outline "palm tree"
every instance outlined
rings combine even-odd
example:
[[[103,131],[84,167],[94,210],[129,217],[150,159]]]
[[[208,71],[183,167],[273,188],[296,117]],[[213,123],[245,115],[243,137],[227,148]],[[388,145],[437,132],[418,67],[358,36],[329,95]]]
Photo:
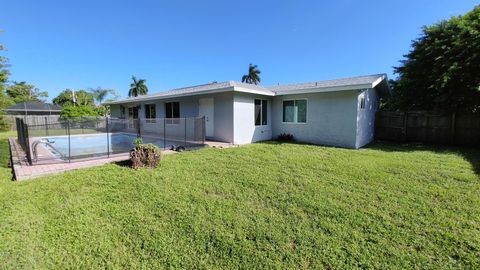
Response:
[[[98,102],[98,105],[101,105],[102,103],[109,94],[115,95],[113,94],[117,92],[116,91],[112,89],[103,89],[99,87],[96,89],[89,89],[90,92],[94,95],[94,99]]]
[[[144,95],[148,93],[148,88],[145,83],[147,81],[143,79],[141,79],[137,80],[135,76],[132,76],[132,78],[133,82],[131,83],[130,88],[128,95],[130,97],[136,97],[140,95]]]
[[[261,80],[259,74],[262,72],[258,69],[257,65],[249,64],[249,67],[248,74],[242,76],[242,82],[246,83],[253,84],[257,85]]]

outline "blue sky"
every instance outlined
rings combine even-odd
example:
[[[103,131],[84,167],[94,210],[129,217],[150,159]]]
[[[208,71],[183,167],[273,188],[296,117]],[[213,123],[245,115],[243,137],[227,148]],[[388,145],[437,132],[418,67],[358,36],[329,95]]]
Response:
[[[246,73],[249,63],[257,64],[262,72],[262,85],[268,85],[311,81],[386,72],[392,78],[392,69],[409,49],[411,41],[420,34],[421,27],[471,10],[478,1],[456,0],[422,0],[356,1],[352,0],[320,1],[284,0],[268,1],[211,1],[207,0],[149,1],[47,1],[3,0],[0,15],[0,27],[3,31],[0,41],[9,50],[3,54],[10,59],[11,80],[26,81],[48,92],[51,99],[65,88],[80,89],[101,87],[117,89],[125,98],[128,90],[132,75],[146,79],[151,93],[173,88],[206,83],[213,81],[240,80],[242,75]]]

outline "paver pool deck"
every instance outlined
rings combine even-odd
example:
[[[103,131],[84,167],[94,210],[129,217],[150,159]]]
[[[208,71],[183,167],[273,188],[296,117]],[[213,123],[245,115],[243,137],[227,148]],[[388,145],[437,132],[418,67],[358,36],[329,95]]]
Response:
[[[129,159],[129,154],[125,153],[112,155],[109,157],[100,157],[93,159],[77,160],[73,162],[53,162],[46,164],[29,165],[26,159],[26,155],[15,138],[9,138],[10,151],[11,155],[11,164],[15,180],[20,181],[39,177],[49,175],[57,174],[72,170],[99,166],[110,163],[124,161]],[[227,143],[211,141],[204,142],[208,147],[221,148],[226,148],[234,146],[234,145]],[[178,153],[171,150],[162,151],[162,154],[167,154]]]

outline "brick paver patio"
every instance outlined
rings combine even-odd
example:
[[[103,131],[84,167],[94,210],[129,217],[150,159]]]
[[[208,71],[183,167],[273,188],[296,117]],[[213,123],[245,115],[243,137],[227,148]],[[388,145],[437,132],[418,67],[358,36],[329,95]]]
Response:
[[[12,165],[15,180],[25,180],[48,175],[57,174],[72,170],[104,165],[104,164],[128,160],[129,158],[129,153],[118,154],[108,157],[101,157],[94,159],[76,161],[69,163],[68,162],[43,164],[29,165],[26,160],[25,154],[15,138],[10,138],[9,141],[12,160]],[[235,146],[234,144],[212,141],[206,141],[205,145],[216,148],[227,148]],[[174,151],[168,150],[166,151],[162,151],[163,154],[177,153]]]

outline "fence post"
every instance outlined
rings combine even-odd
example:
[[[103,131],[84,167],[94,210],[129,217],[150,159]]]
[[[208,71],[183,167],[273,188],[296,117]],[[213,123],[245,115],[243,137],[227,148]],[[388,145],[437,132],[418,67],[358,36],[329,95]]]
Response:
[[[107,144],[107,157],[110,157],[110,146],[109,129],[109,118],[107,117],[105,118],[106,122],[106,128]]]
[[[205,144],[206,132],[206,120],[204,115],[202,118],[202,144]]]
[[[141,137],[141,123],[140,118],[137,118],[137,137]]]
[[[425,140],[423,141],[428,142],[429,142],[429,138],[430,122],[430,117],[428,113],[426,113],[425,116],[426,120],[425,118],[426,123],[425,134]]]
[[[184,118],[184,132],[185,130],[184,139],[184,147],[187,147],[187,142],[186,144],[187,140],[187,118]]]
[[[46,136],[48,136],[48,123],[46,115],[44,119],[45,119],[45,126]]]
[[[451,127],[450,138],[450,142],[452,145],[455,144],[456,125],[456,114],[457,113],[453,112],[451,118]]]
[[[408,111],[405,111],[404,114],[404,121],[403,126],[404,124],[403,129],[404,141],[408,141],[407,133],[408,125]]]
[[[68,144],[68,154],[69,152],[68,160],[69,164],[71,161],[71,143],[70,136],[71,138],[70,131],[70,122],[71,121],[67,120],[67,128]]]
[[[29,134],[28,129],[28,125],[24,123],[22,125],[24,129],[24,133],[26,148],[27,160],[30,166],[31,165],[32,165],[31,153],[30,148]]]
[[[166,118],[163,118],[164,122],[163,129],[164,127],[164,150],[166,150]]]

